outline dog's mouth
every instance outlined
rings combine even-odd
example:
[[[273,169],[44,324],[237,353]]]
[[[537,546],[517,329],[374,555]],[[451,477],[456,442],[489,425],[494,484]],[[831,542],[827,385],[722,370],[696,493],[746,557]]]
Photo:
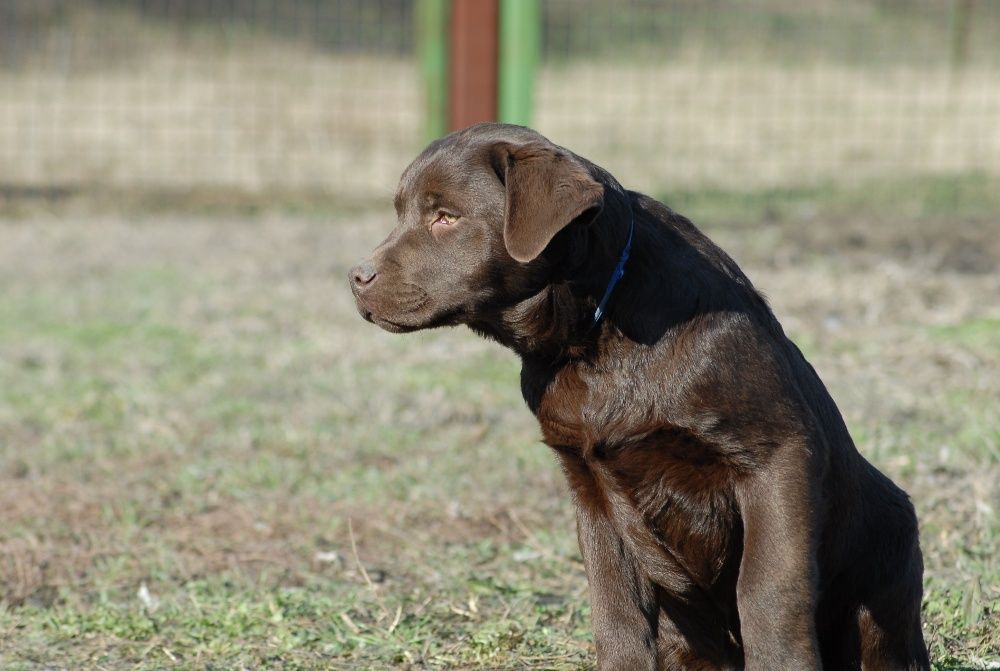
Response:
[[[407,333],[424,329],[461,323],[462,307],[444,309],[433,302],[424,290],[414,285],[406,285],[402,294],[396,294],[395,299],[387,303],[376,296],[362,296],[355,290],[356,307],[359,313],[365,320],[378,326],[384,330],[393,333]]]
[[[362,294],[356,287],[352,287],[358,312],[365,320],[393,333],[402,333],[414,331],[423,328],[418,316],[431,301],[423,288],[410,284],[402,284],[399,288],[393,287],[393,300],[387,301],[383,294],[385,290],[369,295]],[[392,319],[385,317],[386,311],[392,315]]]

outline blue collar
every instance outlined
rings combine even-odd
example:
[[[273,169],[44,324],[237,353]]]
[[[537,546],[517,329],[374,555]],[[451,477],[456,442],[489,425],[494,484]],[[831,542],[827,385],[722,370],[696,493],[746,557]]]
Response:
[[[624,275],[624,267],[629,258],[632,243],[634,228],[634,212],[630,208],[631,216],[628,237],[624,248],[604,293],[604,294],[594,313],[592,326],[596,326],[600,321],[604,315],[606,306],[617,283],[621,280]]]

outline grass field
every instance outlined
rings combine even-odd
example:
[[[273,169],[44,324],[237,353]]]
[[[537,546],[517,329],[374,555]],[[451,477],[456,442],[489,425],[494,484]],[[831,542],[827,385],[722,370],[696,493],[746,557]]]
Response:
[[[460,329],[392,337],[358,318],[344,279],[347,269],[392,226],[388,202],[360,209],[186,207],[181,199],[169,207],[6,203],[0,225],[0,663],[4,671],[102,669],[592,669],[586,585],[563,480],[519,394],[514,357]],[[811,190],[791,193],[688,192],[667,198],[697,219],[746,269],[832,390],[863,453],[910,492],[920,515],[926,566],[925,630],[937,670],[995,668],[1000,664],[1000,490],[1000,289],[997,185],[987,178],[866,185],[863,191]]]

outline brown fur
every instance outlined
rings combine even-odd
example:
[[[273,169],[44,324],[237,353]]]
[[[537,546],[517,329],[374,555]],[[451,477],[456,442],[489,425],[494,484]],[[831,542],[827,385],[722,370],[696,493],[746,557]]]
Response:
[[[577,511],[578,534],[591,592],[594,631],[600,669],[929,669],[919,621],[922,569],[915,515],[906,495],[860,455],[823,384],[735,263],[687,220],[645,195],[625,190],[606,171],[521,127],[482,123],[433,143],[404,171],[395,202],[400,223],[368,260],[351,271],[351,282],[362,316],[394,332],[460,323],[513,349],[522,359],[522,392],[565,472]],[[593,327],[591,317],[622,250],[634,217],[633,252],[603,320]]]

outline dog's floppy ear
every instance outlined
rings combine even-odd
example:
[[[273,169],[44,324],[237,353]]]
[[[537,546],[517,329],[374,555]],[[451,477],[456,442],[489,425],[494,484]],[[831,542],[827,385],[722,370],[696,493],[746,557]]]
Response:
[[[518,262],[527,262],[536,258],[558,232],[582,214],[603,205],[604,187],[591,176],[583,164],[574,156],[556,147],[538,143],[519,145],[500,143],[494,148],[494,166],[506,189],[504,240],[508,253]]]

